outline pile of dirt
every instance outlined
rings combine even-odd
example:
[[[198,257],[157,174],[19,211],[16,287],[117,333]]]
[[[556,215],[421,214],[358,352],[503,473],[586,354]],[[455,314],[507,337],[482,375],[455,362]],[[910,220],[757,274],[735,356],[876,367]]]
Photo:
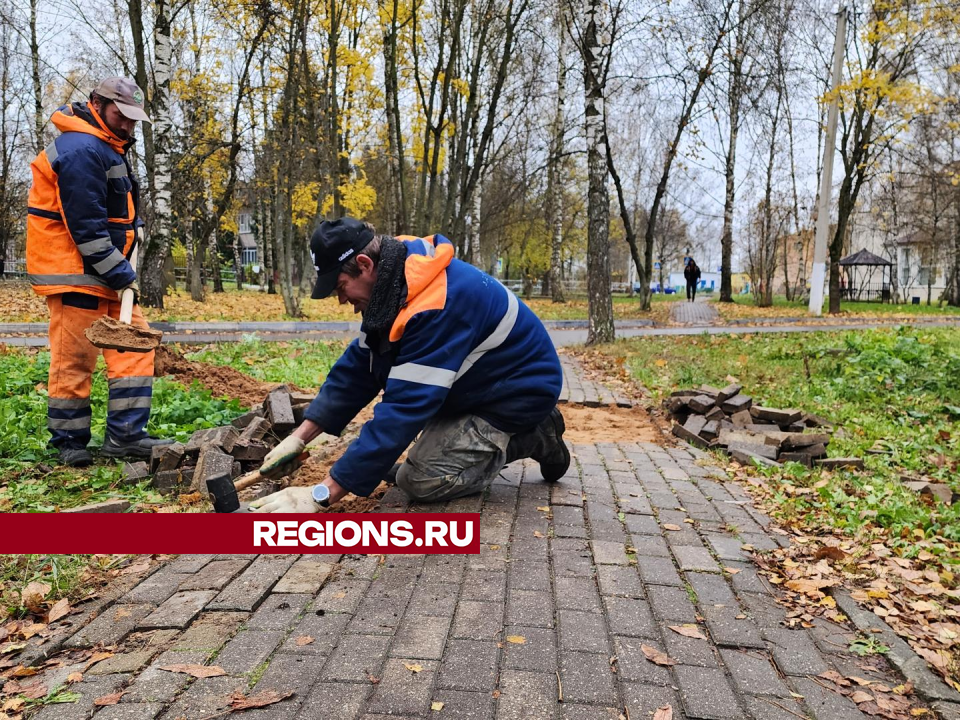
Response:
[[[568,443],[585,444],[600,442],[649,442],[663,444],[663,435],[646,410],[638,408],[622,408],[614,406],[588,407],[566,403],[560,406],[566,425],[565,439]]]
[[[242,405],[251,406],[260,403],[268,392],[279,385],[260,381],[232,368],[188,360],[167,345],[157,348],[155,359],[155,377],[169,376],[188,388],[195,380],[217,397],[225,396],[237,399]]]
[[[124,350],[135,352],[147,352],[159,346],[163,332],[149,328],[143,328],[128,324],[109,316],[103,316],[84,331],[85,336],[95,347],[107,349]]]

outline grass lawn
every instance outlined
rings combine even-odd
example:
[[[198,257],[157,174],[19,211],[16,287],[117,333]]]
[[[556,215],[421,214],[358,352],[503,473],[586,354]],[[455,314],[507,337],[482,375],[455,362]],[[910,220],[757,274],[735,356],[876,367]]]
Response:
[[[960,315],[960,308],[945,305],[941,307],[935,304],[929,306],[924,303],[918,305],[906,304],[890,304],[863,302],[842,302],[840,316],[830,316],[828,312],[829,300],[825,299],[823,313],[823,318],[836,317],[848,318],[853,317],[909,317],[936,315],[956,316]],[[789,301],[783,296],[775,296],[773,306],[765,308],[757,307],[752,295],[734,295],[734,303],[723,303],[717,302],[715,306],[723,319],[737,319],[787,317],[809,317],[807,302]]]
[[[867,472],[836,471],[826,485],[817,484],[826,473],[790,463],[783,471],[769,475],[777,494],[774,513],[786,522],[823,523],[851,535],[878,536],[907,555],[917,552],[917,537],[927,538],[946,564],[959,562],[960,505],[931,504],[899,484],[900,473],[942,481],[960,490],[960,328],[903,328],[841,333],[831,332],[792,335],[671,337],[626,341],[605,348],[607,352],[624,358],[627,368],[659,401],[672,390],[706,383],[722,386],[733,376],[760,402],[779,407],[796,407],[825,417],[843,427],[830,444],[829,455],[865,457]],[[883,455],[866,455],[872,447],[885,451]]]

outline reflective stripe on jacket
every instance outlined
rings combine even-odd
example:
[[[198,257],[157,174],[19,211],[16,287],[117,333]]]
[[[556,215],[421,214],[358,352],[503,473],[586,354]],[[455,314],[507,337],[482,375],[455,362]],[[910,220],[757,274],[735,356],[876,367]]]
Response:
[[[338,436],[357,413],[383,389],[382,401],[374,407],[374,415],[330,472],[346,490],[366,497],[433,416],[477,415],[504,432],[515,433],[534,428],[555,407],[563,381],[558,355],[542,323],[528,307],[498,281],[474,267],[453,258],[454,248],[448,239],[439,235],[426,238],[400,238],[408,247],[404,269],[408,296],[386,339],[377,338],[362,325],[360,338],[353,341],[329,373],[318,395],[304,414],[327,432]]]
[[[31,165],[33,180],[28,197],[27,238],[27,272],[34,291],[41,295],[79,292],[116,300],[116,292],[135,281],[136,276],[127,259],[135,237],[135,228],[142,224],[137,215],[139,189],[125,156],[126,144],[108,130],[90,104],[77,103],[57,109],[51,121],[63,133],[41,151]]]

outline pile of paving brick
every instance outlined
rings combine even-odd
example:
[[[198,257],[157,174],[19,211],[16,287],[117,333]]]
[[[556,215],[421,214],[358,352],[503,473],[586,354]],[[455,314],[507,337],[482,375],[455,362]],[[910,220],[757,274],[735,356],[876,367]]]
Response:
[[[673,421],[673,434],[696,447],[721,450],[741,463],[780,467],[784,462],[793,461],[810,467],[817,465],[828,468],[863,466],[862,460],[855,458],[827,458],[827,447],[830,443],[833,426],[828,421],[797,409],[781,409],[754,404],[753,398],[743,393],[741,385],[733,383],[721,389],[705,385],[695,389],[674,391],[663,403]]]
[[[304,412],[312,400],[314,395],[292,392],[283,384],[271,391],[261,403],[233,421],[230,425],[198,430],[193,433],[188,442],[156,447],[149,462],[128,463],[124,468],[128,481],[139,482],[151,476],[151,485],[164,495],[198,493],[206,495],[206,481],[210,478],[228,473],[234,479],[243,474],[259,468],[268,452],[293,431],[303,420]]]

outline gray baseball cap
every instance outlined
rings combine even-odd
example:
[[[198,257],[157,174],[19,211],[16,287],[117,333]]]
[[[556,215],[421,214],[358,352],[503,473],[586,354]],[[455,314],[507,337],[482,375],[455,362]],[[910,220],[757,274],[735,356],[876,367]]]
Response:
[[[144,93],[131,78],[111,77],[103,80],[93,92],[101,97],[114,101],[119,111],[129,119],[147,122],[152,122],[150,118],[144,111]]]

